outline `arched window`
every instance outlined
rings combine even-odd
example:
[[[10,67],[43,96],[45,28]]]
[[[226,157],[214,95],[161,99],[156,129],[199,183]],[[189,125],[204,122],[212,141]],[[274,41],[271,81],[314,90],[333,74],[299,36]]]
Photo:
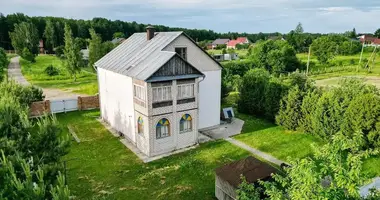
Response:
[[[156,138],[158,139],[168,137],[170,136],[170,123],[168,119],[164,118],[162,119],[157,123],[156,128]]]
[[[139,117],[138,120],[138,125],[137,129],[138,127],[138,132],[139,134],[143,134],[144,132],[144,126],[142,117]]]
[[[180,121],[180,133],[182,133],[192,131],[192,117],[188,114],[184,114],[186,115],[183,115]]]

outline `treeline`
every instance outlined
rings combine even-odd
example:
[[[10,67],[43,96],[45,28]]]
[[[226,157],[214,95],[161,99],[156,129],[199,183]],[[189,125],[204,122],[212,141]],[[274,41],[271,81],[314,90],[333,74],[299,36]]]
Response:
[[[128,37],[136,32],[144,32],[148,24],[142,24],[135,22],[126,22],[118,20],[113,21],[103,18],[94,18],[91,20],[85,20],[67,19],[59,17],[32,17],[22,14],[23,13],[10,14],[6,16],[0,13],[0,47],[7,49],[12,49],[11,41],[9,33],[14,31],[14,25],[23,22],[30,22],[38,29],[38,37],[45,40],[44,32],[48,21],[51,21],[54,28],[56,44],[56,46],[64,45],[64,26],[66,22],[69,25],[72,31],[74,38],[90,38],[89,28],[93,28],[96,33],[100,34],[103,41],[108,41],[112,40],[115,33],[119,32],[124,33],[125,37]],[[265,40],[272,37],[279,37],[283,36],[279,32],[273,33],[240,33],[234,32],[222,33],[218,33],[211,30],[190,29],[171,27],[160,25],[154,25],[157,31],[183,31],[196,41],[201,41],[214,40],[218,38],[226,38],[235,39],[238,37],[247,37],[251,42],[255,42],[259,40]],[[303,39],[291,39],[299,33],[290,33],[289,36],[285,36],[296,44],[305,45],[305,41],[310,41],[322,34],[303,34]],[[300,51],[305,48],[299,47]],[[296,49],[298,52],[298,47]]]

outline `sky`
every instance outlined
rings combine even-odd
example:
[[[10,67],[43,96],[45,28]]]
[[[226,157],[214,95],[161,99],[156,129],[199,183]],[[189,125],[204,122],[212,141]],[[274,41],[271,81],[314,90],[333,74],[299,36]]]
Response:
[[[102,17],[110,19],[149,24],[158,24],[173,27],[208,29],[218,32],[246,32],[250,33],[265,32],[275,32],[286,33],[295,28],[299,21],[306,32],[336,33],[351,30],[355,27],[358,32],[374,33],[380,26],[380,0],[259,0],[145,0],[0,0],[0,13],[9,14],[19,12],[32,16],[53,16],[78,19],[91,19],[95,17]]]

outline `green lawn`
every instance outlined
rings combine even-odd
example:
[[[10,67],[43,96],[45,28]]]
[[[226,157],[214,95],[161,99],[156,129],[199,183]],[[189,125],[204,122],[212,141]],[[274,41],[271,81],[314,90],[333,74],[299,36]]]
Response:
[[[140,160],[119,141],[108,132],[96,119],[99,115],[99,111],[87,111],[85,112],[74,112],[58,115],[57,117],[61,125],[65,128],[65,132],[68,133],[66,126],[71,125],[82,142],[78,144],[73,142],[69,154],[63,159],[68,160],[67,164],[68,184],[71,191],[80,199],[92,199],[96,198],[113,199],[136,199],[140,200],[145,199],[214,199],[214,169],[232,161],[247,157],[249,153],[229,143],[222,140],[201,144],[198,148],[166,158],[146,164]]]
[[[21,69],[22,67],[22,72],[26,79],[33,84],[37,85],[44,88],[56,88],[81,94],[87,94],[92,95],[98,93],[97,84],[97,79],[96,74],[88,72],[88,69],[82,70],[82,72],[77,75],[77,80],[75,83],[72,78],[64,67],[62,60],[61,60],[55,56],[47,55],[40,55],[36,57],[36,63],[31,63],[23,59],[20,59]],[[53,76],[49,76],[44,72],[45,68],[50,65],[54,65],[53,66],[59,69],[59,75]]]

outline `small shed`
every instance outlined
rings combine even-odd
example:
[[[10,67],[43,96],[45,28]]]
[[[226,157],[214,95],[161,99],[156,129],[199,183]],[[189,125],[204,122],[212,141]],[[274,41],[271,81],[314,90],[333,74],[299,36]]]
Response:
[[[279,172],[275,167],[274,167],[269,164],[250,156],[242,160],[236,161],[216,169],[215,172],[215,195],[218,200],[235,200],[237,195],[236,196],[236,191],[241,183],[241,174],[246,178],[247,182],[253,184],[260,180],[266,181],[271,179],[271,174]]]

